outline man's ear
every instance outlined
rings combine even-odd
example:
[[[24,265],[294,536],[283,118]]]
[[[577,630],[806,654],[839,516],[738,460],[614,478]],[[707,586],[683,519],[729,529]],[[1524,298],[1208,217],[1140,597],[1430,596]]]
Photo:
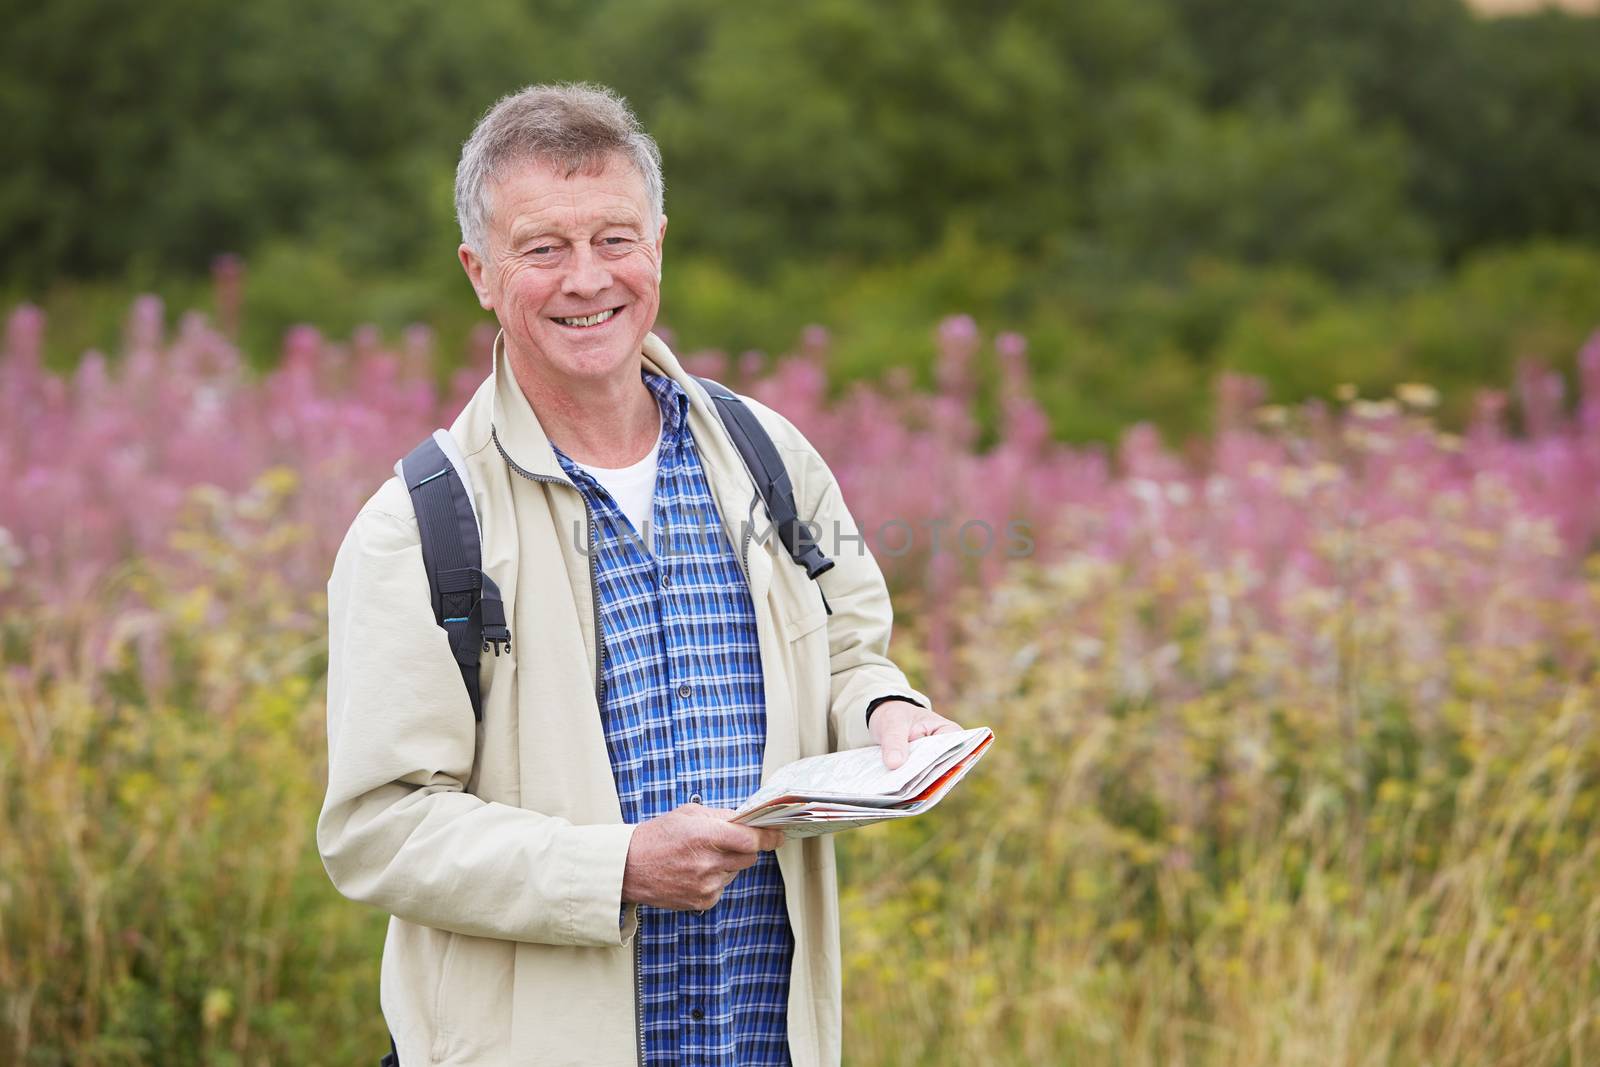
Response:
[[[478,298],[481,307],[488,311],[494,309],[492,296],[486,286],[484,263],[468,244],[462,243],[458,249],[458,257]]]
[[[657,281],[660,282],[662,277],[662,262],[664,247],[664,238],[668,220],[666,215],[662,214],[660,218],[657,239]]]

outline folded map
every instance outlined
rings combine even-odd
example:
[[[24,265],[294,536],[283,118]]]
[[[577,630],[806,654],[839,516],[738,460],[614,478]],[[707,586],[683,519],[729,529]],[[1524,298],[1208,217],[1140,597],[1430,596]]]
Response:
[[[813,836],[922,813],[937,804],[975,765],[994,738],[990,728],[978,728],[923,737],[911,743],[905,763],[891,771],[884,765],[881,749],[875,746],[802,759],[776,770],[762,787],[742,804],[731,821],[753,826],[782,828],[789,837]]]

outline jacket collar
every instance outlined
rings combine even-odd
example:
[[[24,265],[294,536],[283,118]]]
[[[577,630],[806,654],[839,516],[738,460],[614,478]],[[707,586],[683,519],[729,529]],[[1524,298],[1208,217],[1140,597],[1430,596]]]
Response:
[[[643,368],[669,377],[681,387],[688,398],[688,426],[722,520],[725,535],[746,566],[752,599],[761,604],[771,591],[777,537],[768,537],[756,542],[744,535],[747,529],[770,522],[770,515],[758,521],[754,517],[760,498],[754,479],[726,430],[710,396],[658,337],[647,333],[640,350]],[[534,477],[568,484],[580,492],[559,464],[552,447],[509,366],[502,336],[496,336],[490,429],[507,461]]]
[[[491,429],[502,453],[509,462],[535,477],[570,482],[511,368],[502,330],[495,339],[492,375],[493,381]],[[688,427],[704,463],[710,468],[714,484],[728,485],[727,478],[749,481],[743,462],[725,431],[709,396],[659,336],[649,332],[640,347],[643,369],[666,376],[682,388],[688,399]],[[743,506],[733,514],[743,516]]]

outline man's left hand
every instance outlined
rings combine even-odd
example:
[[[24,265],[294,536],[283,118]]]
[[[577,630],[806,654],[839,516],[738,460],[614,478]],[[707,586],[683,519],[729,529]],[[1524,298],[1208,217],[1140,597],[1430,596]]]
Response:
[[[917,704],[903,700],[887,700],[877,705],[872,714],[869,726],[870,732],[880,746],[885,766],[891,770],[900,767],[906,759],[910,742],[928,735],[958,731],[963,728],[955,722]]]

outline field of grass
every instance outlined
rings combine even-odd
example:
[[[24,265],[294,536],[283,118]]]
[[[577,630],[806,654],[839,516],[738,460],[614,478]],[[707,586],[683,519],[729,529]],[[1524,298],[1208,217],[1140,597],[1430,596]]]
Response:
[[[1293,409],[1266,407],[1250,379],[1219,381],[1215,435],[1178,453],[1138,425],[1112,450],[1053,444],[1032,391],[1025,340],[958,318],[941,326],[935,390],[857,387],[830,401],[825,336],[773,365],[691,360],[788,413],[829,459],[891,580],[901,612],[894,653],[948,714],[998,734],[984,765],[931,816],[841,837],[847,1064],[1564,1065],[1600,1062],[1600,495],[1600,340],[1579,355],[1575,403],[1555,373],[1527,368],[1509,396],[1486,392],[1466,433],[1441,433],[1429,416],[1440,398],[1419,383],[1383,399],[1346,394]],[[325,579],[344,527],[412,439],[449,418],[484,367],[475,362],[442,391],[428,372],[431,338],[418,331],[392,346],[367,332],[335,343],[302,329],[270,374],[250,373],[228,341],[197,316],[170,332],[159,304],[136,305],[121,350],[60,377],[39,365],[44,321],[26,308],[11,315],[0,363],[0,794],[0,1060],[24,1065],[372,1063],[385,1046],[376,995],[384,916],[340,899],[323,874],[312,833],[324,783]],[[1034,549],[1023,558],[935,549],[932,537],[971,521],[1029,523]],[[884,527],[898,519],[919,532],[907,551],[889,552]]]

